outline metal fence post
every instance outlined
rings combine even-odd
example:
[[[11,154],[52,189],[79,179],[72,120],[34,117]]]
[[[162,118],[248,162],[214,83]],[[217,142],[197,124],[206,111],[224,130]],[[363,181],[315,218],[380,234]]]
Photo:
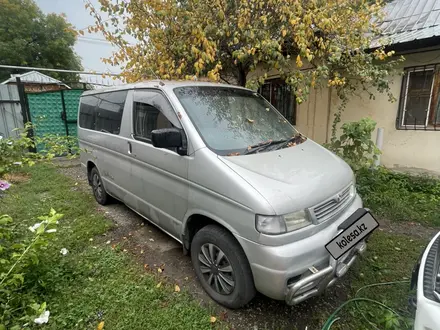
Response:
[[[20,101],[22,117],[23,117],[23,122],[25,126],[26,124],[27,123],[31,123],[31,116],[24,85],[21,81],[20,77],[16,77],[16,82]],[[33,127],[31,127],[31,128],[27,130],[27,136],[33,140],[34,140],[34,134]],[[29,150],[31,152],[36,152],[36,146],[34,147],[30,147]]]
[[[65,125],[66,135],[69,136],[69,132],[68,125],[67,115],[65,101],[64,94],[64,90],[59,91],[61,92],[62,110],[62,114],[61,118],[63,119]]]

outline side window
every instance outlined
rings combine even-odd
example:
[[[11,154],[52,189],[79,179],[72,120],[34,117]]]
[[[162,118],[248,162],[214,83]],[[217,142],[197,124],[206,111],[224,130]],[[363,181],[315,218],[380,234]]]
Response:
[[[133,132],[135,138],[147,142],[151,142],[151,132],[156,129],[177,127],[182,128],[173,109],[168,101],[160,92],[143,90],[145,91],[135,91],[133,109]]]
[[[99,99],[96,95],[91,95],[87,96],[83,96],[81,99],[80,103],[79,126],[83,128],[95,130],[95,114],[97,106],[100,100]]]
[[[116,91],[118,92],[105,93],[97,95],[100,100],[97,111],[96,116],[96,130],[108,133],[119,134],[121,123],[124,106],[127,94],[127,91]]]

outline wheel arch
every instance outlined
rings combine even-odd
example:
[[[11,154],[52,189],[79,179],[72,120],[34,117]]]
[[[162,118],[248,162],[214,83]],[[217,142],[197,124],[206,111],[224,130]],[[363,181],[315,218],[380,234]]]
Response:
[[[200,210],[197,210],[186,216],[182,226],[183,230],[182,235],[182,241],[184,249],[189,252],[192,240],[197,232],[202,228],[208,225],[213,224],[222,227],[228,231],[234,238],[237,233],[232,226],[222,219],[216,216]],[[242,248],[243,248],[238,240],[237,241]]]
[[[96,165],[93,161],[89,160],[88,160],[86,165],[87,171],[87,177],[89,185],[91,184],[91,177],[90,175],[93,168],[97,166]]]

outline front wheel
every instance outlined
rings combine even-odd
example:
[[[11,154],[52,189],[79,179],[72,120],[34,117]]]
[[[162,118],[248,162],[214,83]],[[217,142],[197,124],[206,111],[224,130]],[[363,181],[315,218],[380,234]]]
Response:
[[[245,254],[241,247],[232,235],[224,228],[214,225],[208,225],[197,232],[191,244],[191,257],[194,269],[203,287],[210,297],[223,306],[233,309],[242,307],[248,303],[256,294],[253,278],[249,263]]]

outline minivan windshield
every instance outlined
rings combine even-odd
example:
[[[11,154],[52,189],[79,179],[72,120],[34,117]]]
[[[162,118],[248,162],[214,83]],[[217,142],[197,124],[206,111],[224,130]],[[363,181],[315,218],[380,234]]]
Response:
[[[207,146],[219,155],[227,155],[245,152],[252,146],[273,141],[288,140],[298,133],[293,126],[269,103],[257,93],[247,90],[236,88],[208,86],[175,87],[174,92],[195,126]]]

